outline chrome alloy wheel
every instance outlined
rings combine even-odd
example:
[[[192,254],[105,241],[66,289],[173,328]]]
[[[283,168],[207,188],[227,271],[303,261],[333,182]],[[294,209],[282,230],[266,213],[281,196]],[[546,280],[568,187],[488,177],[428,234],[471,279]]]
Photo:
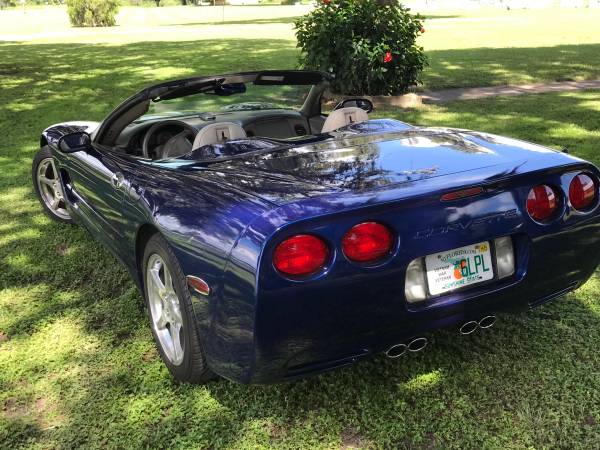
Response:
[[[148,300],[151,317],[151,323],[164,353],[171,363],[176,366],[182,363],[184,354],[183,343],[183,322],[181,312],[180,301],[174,289],[171,274],[164,260],[160,255],[153,253],[148,259],[146,270],[146,281]]]
[[[45,158],[40,161],[36,173],[36,181],[41,198],[45,205],[52,213],[61,218],[66,220],[71,219],[66,207],[64,195],[56,167],[52,158]]]

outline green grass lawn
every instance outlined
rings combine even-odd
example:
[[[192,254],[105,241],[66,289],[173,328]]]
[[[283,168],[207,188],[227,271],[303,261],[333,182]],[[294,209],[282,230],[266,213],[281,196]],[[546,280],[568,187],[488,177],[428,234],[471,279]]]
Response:
[[[118,26],[104,29],[78,29],[70,27],[64,7],[33,8],[24,13],[20,9],[0,11],[0,40],[48,45],[31,49],[36,55],[68,54],[74,43],[73,52],[89,54],[90,66],[96,53],[95,46],[87,47],[83,45],[100,43],[125,46],[124,52],[134,52],[142,68],[159,61],[158,56],[165,52],[166,66],[174,59],[188,73],[208,73],[217,59],[222,70],[236,70],[239,65],[246,67],[293,68],[297,65],[293,19],[309,10],[310,6],[262,6],[258,7],[206,7],[122,8],[118,18]],[[431,63],[423,75],[424,84],[421,89],[511,84],[600,78],[600,8],[595,9],[492,10],[424,12],[426,33],[420,38]],[[241,41],[256,40],[253,54],[243,53],[242,59],[229,45],[235,45]],[[148,62],[144,48],[136,49],[140,41],[157,41]],[[210,66],[205,65],[206,56],[210,56]],[[159,76],[171,76],[168,71]]]
[[[379,448],[600,449],[600,280],[597,276],[576,292],[528,314],[504,316],[493,329],[463,338],[454,329],[436,333],[425,352],[393,361],[381,356],[347,369],[296,382],[270,386],[243,386],[220,380],[205,386],[179,386],[174,384],[157,356],[136,289],[116,260],[80,228],[55,224],[44,217],[31,189],[30,164],[41,131],[46,125],[70,119],[99,119],[124,98],[153,80],[203,73],[294,66],[297,57],[293,39],[283,31],[290,23],[265,24],[261,34],[241,36],[254,24],[189,26],[191,36],[163,29],[162,42],[155,34],[146,37],[156,42],[129,42],[147,36],[122,34],[66,36],[0,44],[0,137],[0,429],[0,448],[268,448]],[[378,113],[416,123],[473,128],[535,141],[557,148],[568,147],[571,152],[600,164],[600,92],[578,92],[453,103],[406,112],[391,110]],[[595,67],[594,40],[579,29],[574,31],[582,45],[546,35],[549,44],[533,38],[530,48],[523,42],[520,52],[557,45],[569,46],[570,76],[593,76],[577,65]],[[497,82],[500,76],[477,70],[466,58],[466,40],[452,49],[450,42],[442,49],[457,83],[472,76]],[[535,67],[556,67],[548,57],[518,69],[509,50],[497,50],[505,53],[506,77],[535,74]],[[493,64],[495,56],[480,48],[481,56]],[[566,34],[566,25],[556,22],[557,35]]]

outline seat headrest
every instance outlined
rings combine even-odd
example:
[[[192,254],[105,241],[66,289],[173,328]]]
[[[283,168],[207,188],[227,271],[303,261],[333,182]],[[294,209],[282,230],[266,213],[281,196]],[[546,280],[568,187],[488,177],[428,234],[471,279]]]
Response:
[[[195,137],[192,149],[196,149],[208,145],[221,144],[226,142],[226,141],[246,138],[247,136],[244,130],[240,125],[230,122],[220,122],[208,125],[202,128]]]
[[[356,107],[345,107],[331,112],[325,121],[321,133],[327,133],[336,130],[350,124],[364,122],[369,120],[368,117],[367,112],[360,108]]]

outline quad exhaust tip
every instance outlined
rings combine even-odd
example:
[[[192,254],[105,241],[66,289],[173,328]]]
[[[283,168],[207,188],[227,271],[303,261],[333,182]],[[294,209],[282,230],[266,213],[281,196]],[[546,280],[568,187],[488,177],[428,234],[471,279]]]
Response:
[[[493,326],[496,322],[496,316],[492,315],[487,315],[489,316],[485,316],[478,321],[472,320],[465,323],[460,327],[459,331],[462,335],[466,335],[470,334],[474,332],[479,328],[483,329],[487,329]]]
[[[407,347],[410,352],[418,352],[422,350],[427,346],[428,342],[427,338],[423,337],[418,337],[409,342],[409,343]]]
[[[428,342],[427,338],[423,337],[417,337],[405,343],[401,343],[393,345],[385,352],[385,355],[390,358],[394,359],[399,357],[406,353],[406,351],[413,352],[418,352],[423,350],[427,346]],[[466,335],[470,334],[476,331],[478,328],[485,329],[491,328],[496,322],[497,318],[493,315],[487,315],[478,320],[480,321],[472,320],[467,322],[462,325],[459,330],[461,334]]]
[[[495,324],[496,320],[496,316],[492,315],[490,315],[483,317],[478,323],[479,327],[483,329],[486,329],[491,327]]]
[[[407,348],[408,347],[404,344],[397,344],[392,346],[385,352],[386,356],[393,359],[401,356],[406,352]]]
[[[418,337],[413,339],[407,343],[396,344],[390,347],[385,353],[386,356],[393,359],[402,356],[406,351],[413,352],[418,352],[422,350],[427,346],[428,342],[427,338],[423,337]]]
[[[469,321],[465,323],[460,327],[459,332],[463,335],[467,335],[472,333],[477,330],[478,326],[479,328],[479,323],[476,321]]]

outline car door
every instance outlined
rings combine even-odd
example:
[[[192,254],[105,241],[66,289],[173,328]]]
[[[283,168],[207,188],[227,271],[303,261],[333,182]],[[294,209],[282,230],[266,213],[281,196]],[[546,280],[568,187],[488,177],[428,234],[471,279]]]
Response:
[[[131,206],[129,202],[124,201],[125,192],[133,180],[125,178],[131,176],[130,170],[123,170],[124,164],[117,153],[92,145],[88,150],[71,153],[63,153],[59,151],[55,156],[58,161],[62,176],[65,183],[65,194],[74,216],[98,239],[122,259],[126,260],[131,251],[131,244],[127,238],[127,225],[123,209]]]

